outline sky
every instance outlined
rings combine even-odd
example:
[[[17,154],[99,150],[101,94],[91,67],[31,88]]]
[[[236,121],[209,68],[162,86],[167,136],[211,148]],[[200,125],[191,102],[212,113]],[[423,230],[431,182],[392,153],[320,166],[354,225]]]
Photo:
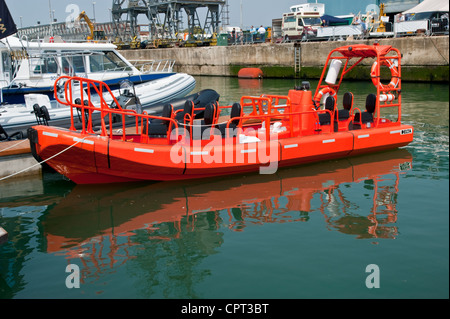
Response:
[[[98,22],[111,22],[110,9],[114,0],[5,0],[13,18],[18,28],[36,25],[38,20],[42,24],[49,24],[51,20],[50,12],[58,22],[64,22],[72,16],[76,18],[79,12],[84,10],[90,19],[94,19]],[[230,21],[230,26],[244,27],[244,29],[248,29],[252,25],[256,26],[263,25],[267,27],[272,25],[272,19],[281,18],[283,13],[288,12],[290,6],[308,2],[307,0],[228,0]],[[327,14],[334,15],[345,15],[352,12],[364,11],[368,4],[376,2],[373,0],[319,0],[318,3],[325,3],[325,10]],[[198,11],[202,25],[204,24],[204,16],[206,13],[206,8],[199,8]],[[138,17],[138,24],[149,24],[148,20],[143,14]],[[182,27],[187,28],[186,21]],[[126,0],[123,7],[129,2]],[[126,19],[126,14],[121,17]],[[242,16],[241,13],[241,3],[242,5]],[[314,0],[310,0],[309,2],[315,2]]]
[[[93,19],[95,10],[95,20],[98,22],[110,22],[110,10],[113,0],[11,0],[5,0],[13,18],[18,28],[36,25],[38,20],[42,24],[50,24],[50,12],[54,13],[54,17],[59,22],[65,21],[70,15],[74,15],[78,11],[85,11],[89,18]],[[243,26],[248,28],[252,25],[258,25],[270,26],[272,23],[272,19],[280,18],[284,12],[288,12],[290,6],[308,2],[305,0],[228,0],[229,7],[230,25],[235,26],[241,26],[241,2],[242,4],[242,22]],[[148,20],[144,16],[140,16],[138,23],[148,24]],[[200,16],[202,11],[207,9],[201,7],[198,11]],[[202,25],[205,22],[201,21]]]

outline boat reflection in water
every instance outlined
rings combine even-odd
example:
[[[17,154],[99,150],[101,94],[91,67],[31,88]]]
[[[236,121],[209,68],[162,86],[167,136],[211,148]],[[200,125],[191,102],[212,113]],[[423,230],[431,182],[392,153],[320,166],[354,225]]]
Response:
[[[407,150],[401,149],[395,151],[280,170],[274,175],[256,175],[206,180],[197,184],[182,182],[160,182],[152,184],[126,184],[97,186],[78,185],[54,207],[49,209],[42,222],[48,252],[65,256],[69,259],[80,258],[88,270],[91,263],[96,270],[124,263],[136,253],[130,253],[131,246],[142,245],[157,250],[155,243],[167,242],[179,239],[192,245],[204,256],[212,254],[224,241],[224,227],[236,231],[243,231],[249,226],[273,223],[306,222],[316,213],[322,214],[329,230],[334,230],[360,238],[397,238],[397,211],[396,207],[400,175],[412,167],[412,156]],[[354,189],[362,182],[363,192]]]
[[[253,79],[245,78],[243,79],[239,78],[238,81],[239,87],[243,89],[261,89],[262,87],[262,79]]]

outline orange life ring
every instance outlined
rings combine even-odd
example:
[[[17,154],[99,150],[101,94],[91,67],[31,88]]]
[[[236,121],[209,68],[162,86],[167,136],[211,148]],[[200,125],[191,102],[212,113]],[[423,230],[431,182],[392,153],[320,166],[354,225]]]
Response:
[[[379,73],[378,75],[377,68],[377,61],[374,62],[372,66],[370,74],[372,79],[372,81],[375,87],[380,87],[380,89],[384,89],[391,88],[393,89],[397,87],[398,84],[400,79],[397,67],[395,65],[390,59],[386,59],[381,61],[381,65],[387,66],[390,69],[391,73],[391,80],[389,84],[385,85],[381,83]]]
[[[315,95],[314,100],[315,102],[320,103],[321,100],[324,95],[328,93],[329,94],[333,97],[334,97],[336,103],[337,101],[337,96],[336,91],[332,88],[328,86],[321,90]]]

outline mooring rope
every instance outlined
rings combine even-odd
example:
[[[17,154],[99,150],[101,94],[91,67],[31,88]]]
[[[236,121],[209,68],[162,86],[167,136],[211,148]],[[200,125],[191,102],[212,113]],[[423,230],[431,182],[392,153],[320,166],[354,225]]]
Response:
[[[42,164],[56,157],[73,147],[79,143],[84,141],[86,137],[84,137],[68,147],[56,154],[46,159],[20,171],[14,173],[9,175],[2,178],[0,178],[0,182],[1,181],[19,174],[24,172],[34,167]]]
[[[1,150],[0,151],[1,152],[8,150],[17,146],[26,141],[28,141],[28,139],[24,139],[19,142],[11,146]]]

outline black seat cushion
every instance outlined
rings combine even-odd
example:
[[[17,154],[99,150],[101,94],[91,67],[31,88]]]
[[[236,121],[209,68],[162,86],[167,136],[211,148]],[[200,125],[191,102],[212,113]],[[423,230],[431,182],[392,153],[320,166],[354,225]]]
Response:
[[[345,109],[342,109],[338,110],[336,114],[337,118],[339,121],[346,120],[350,117],[350,113],[349,110]]]
[[[176,117],[176,120],[180,122],[184,122],[184,119],[186,114],[190,114],[191,118],[193,115],[193,101],[189,100],[185,101],[185,102],[183,111],[179,112]]]
[[[343,108],[346,110],[350,110],[352,108],[353,102],[353,94],[350,92],[345,92],[343,96]]]
[[[373,122],[373,114],[375,110],[376,106],[376,95],[371,93],[366,98],[366,111],[360,113],[360,112],[356,113],[354,118],[353,129],[358,129],[360,123],[369,123]]]
[[[329,96],[328,96],[325,101],[325,109],[331,112],[331,114],[334,114],[335,108],[335,100],[333,97]],[[321,113],[318,115],[319,119],[319,123],[322,125],[327,125],[331,123],[331,118],[330,113],[326,112],[327,113]]]
[[[210,103],[209,103],[205,106],[204,117],[204,118],[202,122],[206,125],[212,125],[214,121],[216,114],[216,104]]]
[[[242,117],[242,108],[240,104],[241,103],[233,103],[230,115],[230,119],[237,117]],[[235,119],[237,120],[233,120],[232,123],[234,126],[238,126],[240,123],[242,119]]]
[[[343,121],[349,119],[350,115],[350,111],[353,105],[353,94],[350,92],[345,92],[343,98],[343,109],[338,110],[336,114],[336,119],[340,121]]]
[[[170,120],[154,119],[150,122],[148,135],[151,136],[166,136],[169,128]],[[171,104],[168,104],[164,105],[161,117],[168,118],[172,118],[173,116],[173,107]]]
[[[217,115],[217,103],[209,103],[205,106],[204,117],[202,120],[197,120],[193,125],[180,123],[180,128],[184,128],[192,137],[195,140],[201,139],[205,140],[210,139],[211,133],[215,133],[219,132],[224,137],[229,136],[231,137],[236,136],[236,129],[242,119],[236,119],[230,122],[229,128],[230,130],[228,135],[226,133],[227,123],[213,124],[214,120]],[[236,117],[242,117],[242,106],[238,103],[233,103],[230,114],[230,119]]]
[[[170,104],[165,104],[162,111],[161,116],[162,117],[168,118],[172,118],[173,116],[173,106]],[[154,124],[163,124],[167,125],[171,122],[170,121],[158,119],[153,119],[151,122]]]
[[[327,125],[331,123],[331,117],[329,113],[322,113],[318,115],[319,119],[319,121],[320,125]]]
[[[325,101],[325,109],[330,110],[328,111],[334,112],[335,108],[335,101],[334,97],[330,96],[328,96]]]
[[[151,136],[166,136],[168,128],[167,125],[159,123],[151,123],[149,126],[149,131],[148,135]]]
[[[374,113],[376,106],[376,95],[374,94],[369,94],[366,98],[366,111],[369,113]]]
[[[355,122],[359,122],[364,123],[373,122],[373,114],[368,112],[364,112],[360,113],[356,113],[355,116],[354,120]]]

